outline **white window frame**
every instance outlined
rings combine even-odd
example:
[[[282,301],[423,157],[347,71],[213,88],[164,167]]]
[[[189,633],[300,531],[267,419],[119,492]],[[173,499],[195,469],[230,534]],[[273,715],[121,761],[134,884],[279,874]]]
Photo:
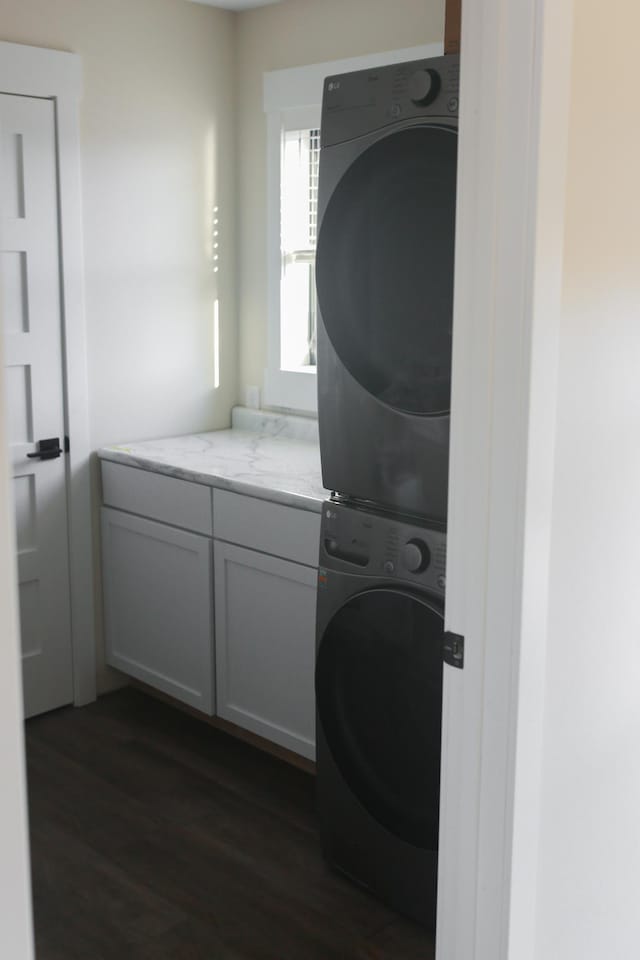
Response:
[[[303,367],[295,371],[281,369],[281,276],[280,203],[282,148],[282,137],[285,130],[320,127],[321,101],[325,76],[443,55],[441,42],[346,59],[264,73],[264,105],[267,121],[267,317],[268,324],[267,365],[264,374],[263,405],[308,413],[317,413],[317,384],[315,367]]]

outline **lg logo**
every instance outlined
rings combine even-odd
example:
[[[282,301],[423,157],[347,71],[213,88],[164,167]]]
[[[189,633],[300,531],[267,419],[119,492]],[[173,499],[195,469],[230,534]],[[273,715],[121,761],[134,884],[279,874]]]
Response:
[[[340,89],[340,81],[331,81],[328,85],[328,91],[331,92],[335,91],[339,89]]]

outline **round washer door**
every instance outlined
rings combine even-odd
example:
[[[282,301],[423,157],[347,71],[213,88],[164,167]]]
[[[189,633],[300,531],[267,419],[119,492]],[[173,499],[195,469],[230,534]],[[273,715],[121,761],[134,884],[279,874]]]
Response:
[[[383,137],[363,152],[348,168],[329,199],[319,232],[316,261],[316,279],[319,304],[325,329],[341,362],[366,391],[397,410],[423,415],[440,415],[449,412],[451,367],[457,147],[457,130],[451,127],[426,125],[408,128]]]
[[[442,664],[443,614],[437,607],[410,594],[390,589],[373,589],[351,598],[331,619],[320,642],[316,667],[316,691],[318,716],[326,742],[343,779],[357,799],[375,820],[404,841],[419,847],[437,850],[440,779],[442,696]]]

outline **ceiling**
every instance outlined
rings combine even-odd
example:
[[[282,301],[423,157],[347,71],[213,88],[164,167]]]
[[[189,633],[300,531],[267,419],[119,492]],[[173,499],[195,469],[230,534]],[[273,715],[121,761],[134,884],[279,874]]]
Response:
[[[279,2],[281,0],[191,0],[194,2],[236,11],[250,9]]]

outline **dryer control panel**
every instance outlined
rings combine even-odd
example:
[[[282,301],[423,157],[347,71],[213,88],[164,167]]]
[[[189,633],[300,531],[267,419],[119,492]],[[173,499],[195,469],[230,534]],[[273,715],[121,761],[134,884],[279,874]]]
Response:
[[[353,139],[392,124],[426,118],[446,118],[457,122],[459,103],[459,57],[445,56],[375,68],[325,78],[323,99],[321,143],[323,147]]]
[[[320,566],[340,571],[369,575],[380,580],[400,580],[418,585],[440,596],[444,595],[446,583],[446,533],[423,526],[411,520],[400,519],[384,514],[377,514],[355,505],[332,501],[323,504],[320,552]]]

